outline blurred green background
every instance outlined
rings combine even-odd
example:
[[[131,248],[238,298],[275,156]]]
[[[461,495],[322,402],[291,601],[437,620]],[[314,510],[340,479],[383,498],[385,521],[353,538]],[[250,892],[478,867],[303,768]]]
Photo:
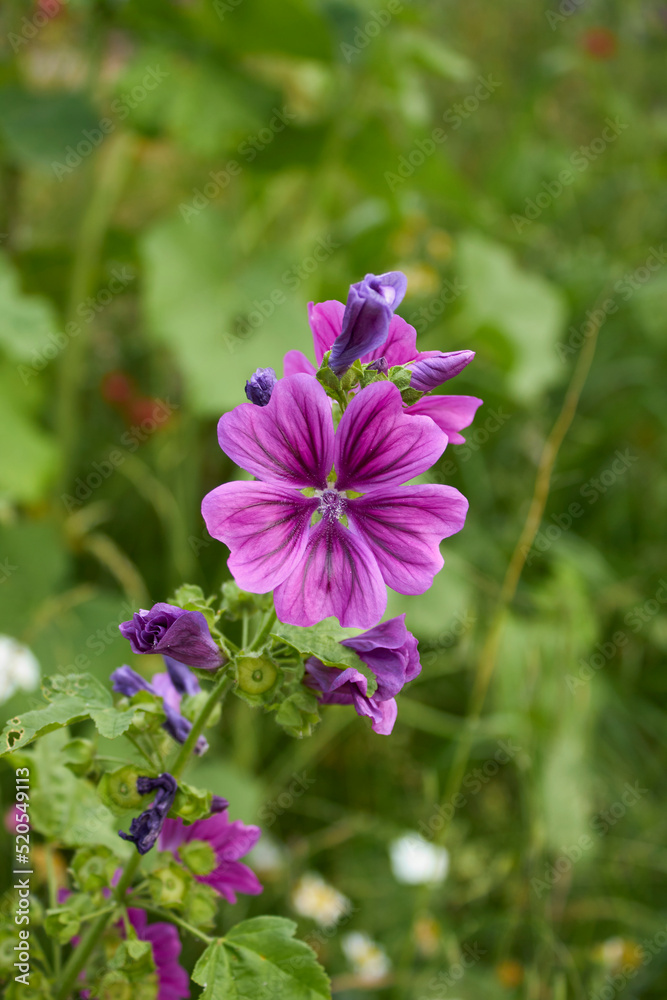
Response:
[[[242,401],[244,381],[258,365],[277,367],[288,348],[311,352],[307,301],[340,298],[367,272],[404,269],[410,281],[400,313],[418,328],[420,349],[475,349],[476,359],[450,389],[485,398],[465,445],[448,448],[431,479],[459,487],[471,501],[467,527],[444,545],[447,565],[424,598],[390,598],[390,614],[403,612],[422,645],[423,674],[399,699],[399,719],[392,738],[377,737],[353,713],[334,708],[311,740],[290,741],[271,720],[236,702],[195,776],[230,798],[232,814],[250,821],[301,772],[314,782],[268,825],[274,861],[264,863],[265,894],[223,919],[266,911],[293,915],[290,890],[302,871],[317,870],[355,905],[343,929],[365,931],[385,949],[394,967],[384,987],[362,983],[340,950],[341,929],[316,941],[340,997],[563,1000],[593,996],[663,999],[667,990],[666,705],[665,465],[667,276],[664,77],[667,5],[645,0],[408,2],[337,0],[43,0],[41,4],[4,0],[0,16],[0,629],[32,647],[44,673],[75,667],[104,678],[129,656],[115,626],[134,608],[163,599],[184,579],[214,591],[226,577],[225,549],[208,539],[198,508],[205,492],[237,472],[216,446],[215,423],[221,411]],[[595,321],[606,317],[574,422],[558,454],[545,514],[509,612],[481,721],[468,726],[470,692],[508,562],[528,513],[539,457]],[[446,836],[451,870],[432,892],[400,883],[391,874],[387,844],[406,830],[434,830],[453,761],[464,737],[472,742],[463,795]],[[490,766],[501,739],[521,749],[501,768]],[[456,979],[466,943],[484,953]],[[31,701],[23,691],[2,706],[4,719]]]

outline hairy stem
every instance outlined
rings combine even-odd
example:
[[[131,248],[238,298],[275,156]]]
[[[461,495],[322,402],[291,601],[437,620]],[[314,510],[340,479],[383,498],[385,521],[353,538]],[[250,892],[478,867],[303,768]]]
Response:
[[[254,651],[260,648],[268,637],[277,619],[277,615],[273,607],[266,615],[261,627],[248,649],[248,651]]]
[[[139,903],[138,906],[146,912],[159,917],[163,920],[178,925],[194,936],[209,944],[216,939],[201,931],[173,913],[153,906],[146,905]]]

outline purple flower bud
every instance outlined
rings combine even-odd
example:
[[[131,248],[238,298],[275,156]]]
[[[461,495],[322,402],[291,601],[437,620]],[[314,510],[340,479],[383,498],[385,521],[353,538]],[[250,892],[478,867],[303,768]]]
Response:
[[[457,375],[475,358],[475,352],[467,350],[454,352],[445,353],[437,352],[429,352],[411,365],[412,375],[410,386],[418,391],[427,392],[433,389]]]
[[[225,811],[229,806],[229,801],[222,797],[217,795],[213,795],[211,801],[211,813],[219,813]]]
[[[206,619],[200,611],[189,611],[164,603],[157,603],[149,610],[142,610],[134,615],[132,620],[122,623],[119,627],[122,634],[130,643],[133,652],[137,654],[152,653],[166,654],[181,663],[206,669],[216,669],[223,664],[224,658],[211,636]]]
[[[407,285],[407,277],[401,272],[389,272],[382,275],[367,274],[361,282],[351,285],[343,317],[342,330],[334,342],[329,360],[329,366],[339,377],[359,358],[383,345],[387,338],[392,315],[404,297]]]
[[[366,365],[368,370],[377,371],[382,374],[386,375],[389,369],[389,364],[384,356]]]
[[[270,400],[273,389],[278,379],[275,370],[270,367],[265,368],[258,368],[248,381],[246,381],[245,390],[246,395],[249,401],[256,405],[262,406],[266,406]]]
[[[112,688],[114,691],[130,698],[143,689],[154,694],[153,689],[149,683],[129,666],[123,665],[111,674]]]
[[[129,834],[119,830],[120,837],[136,844],[138,854],[145,855],[154,845],[169,811],[173,804],[178,788],[176,780],[168,773],[164,773],[155,778],[137,777],[137,791],[142,795],[158,790],[153,803],[138,817],[132,818]]]
[[[198,680],[188,667],[169,656],[163,656],[163,657],[171,682],[179,695],[195,695],[201,691],[201,687]]]

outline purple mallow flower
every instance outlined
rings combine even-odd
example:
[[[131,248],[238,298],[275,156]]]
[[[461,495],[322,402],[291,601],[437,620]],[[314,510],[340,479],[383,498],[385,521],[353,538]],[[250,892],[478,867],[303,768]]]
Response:
[[[456,489],[442,485],[402,485],[428,469],[443,453],[448,440],[431,419],[406,416],[398,388],[389,382],[374,383],[352,398],[334,434],[330,401],[321,385],[308,375],[295,375],[278,381],[269,404],[263,409],[244,403],[222,417],[217,428],[221,448],[240,466],[256,476],[261,482],[233,482],[217,487],[203,499],[202,511],[209,533],[232,549],[228,565],[241,589],[260,594],[272,590],[279,620],[306,627],[334,614],[344,626],[371,627],[381,618],[387,603],[385,584],[404,594],[419,594],[428,589],[443,563],[438,543],[463,528],[468,503]],[[333,465],[337,478],[328,479]]]
[[[277,381],[277,376],[275,370],[270,367],[265,368],[258,368],[246,383],[245,388],[245,392],[247,397],[250,402],[260,406],[264,406],[268,404],[274,387]]]
[[[162,699],[166,720],[162,727],[178,742],[184,743],[192,727],[192,723],[180,713],[181,696],[186,693],[191,695],[198,693],[201,689],[197,680],[184,665],[164,657],[169,672],[154,675],[150,683],[125,664],[112,673],[111,678],[113,690],[127,697],[133,697],[142,689]],[[195,744],[194,753],[201,756],[208,748],[208,741],[201,735]],[[178,688],[174,682],[175,678],[178,682]]]
[[[408,280],[402,272],[389,272],[378,276],[368,273],[363,280],[350,286],[347,302],[344,311],[341,328],[331,346],[329,366],[339,377],[359,358],[383,345],[386,341],[393,313],[404,297]]]
[[[124,839],[134,843],[139,854],[144,855],[154,846],[167,815],[173,804],[178,788],[176,780],[168,773],[162,773],[156,778],[150,778],[141,776],[137,778],[137,791],[142,795],[147,794],[152,791],[156,791],[156,795],[152,804],[140,815],[132,819],[129,834],[119,830],[119,835]]]
[[[139,940],[150,942],[157,974],[158,988],[156,1000],[179,1000],[190,997],[189,978],[188,974],[178,961],[182,946],[176,927],[166,922],[148,923],[146,911],[131,906],[127,911],[128,918]]]
[[[223,810],[206,819],[196,821],[187,827],[180,818],[166,820],[160,833],[159,849],[172,852],[178,861],[183,861],[180,851],[190,861],[193,851],[198,855],[194,875],[198,881],[210,886],[230,903],[235,904],[237,892],[254,895],[262,893],[263,889],[254,872],[238,860],[252,849],[261,835],[259,827],[253,825],[247,826],[240,821],[229,822],[227,811]]]
[[[355,650],[377,678],[377,689],[371,697],[367,696],[367,680],[364,674],[354,668],[341,669],[324,665],[313,656],[307,661],[305,683],[320,693],[322,704],[352,704],[359,715],[371,717],[374,732],[384,735],[391,734],[397,715],[396,695],[404,685],[415,678],[421,671],[416,638],[405,628],[405,615],[401,615],[341,643]]]
[[[396,314],[391,320],[386,341],[382,346],[362,356],[361,361],[377,367],[383,359],[388,366],[405,365],[412,368],[411,386],[421,391],[429,391],[460,373],[474,357],[474,351],[462,351],[444,353],[436,351],[418,352],[416,346],[416,330]],[[404,410],[410,416],[429,416],[447,435],[450,443],[459,444],[466,440],[459,432],[470,424],[482,400],[474,396],[456,395],[437,395],[423,398]],[[318,365],[341,331],[345,306],[335,299],[309,306],[309,317],[314,343],[315,355]],[[286,376],[297,373],[315,375],[316,369],[302,352],[293,349],[284,357],[284,372]]]
[[[149,610],[142,610],[134,614],[132,620],[120,624],[119,628],[122,634],[130,643],[133,652],[137,654],[162,653],[182,663],[206,669],[215,669],[223,664],[224,658],[211,636],[206,619],[200,611],[189,611],[164,603],[157,603]]]

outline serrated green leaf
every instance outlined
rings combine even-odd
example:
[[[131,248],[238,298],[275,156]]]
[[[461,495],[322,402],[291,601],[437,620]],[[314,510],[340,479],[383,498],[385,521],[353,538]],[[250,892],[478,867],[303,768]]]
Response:
[[[367,677],[367,694],[369,698],[377,689],[377,680],[374,674],[353,650],[340,644],[343,639],[355,637],[361,633],[359,629],[343,629],[334,618],[328,618],[313,627],[305,628],[279,623],[272,630],[272,636],[286,642],[305,656],[316,656],[324,665],[342,668],[353,667]]]
[[[0,756],[21,748],[44,734],[90,717],[95,711],[102,712],[111,708],[112,698],[110,692],[90,674],[70,674],[62,676],[57,675],[45,679],[42,685],[42,692],[48,703],[44,707],[29,711],[10,720],[0,735]]]
[[[112,740],[117,738],[127,731],[131,725],[135,714],[135,708],[122,711],[112,707],[106,709],[91,711],[90,716],[101,736]]]
[[[293,921],[279,917],[264,916],[244,921],[232,928],[227,936],[211,944],[201,957],[193,972],[193,980],[204,987],[201,1000],[246,1000],[316,1000],[331,997],[329,978],[317,961],[315,953],[308,945],[293,937],[297,927]]]

